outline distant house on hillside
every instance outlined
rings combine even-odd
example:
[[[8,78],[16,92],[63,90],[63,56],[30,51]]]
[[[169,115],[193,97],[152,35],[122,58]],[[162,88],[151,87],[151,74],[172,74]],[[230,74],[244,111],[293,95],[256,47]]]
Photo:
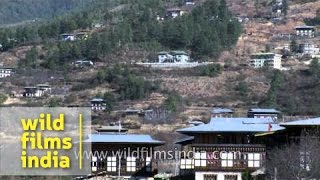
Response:
[[[185,11],[180,8],[169,8],[171,9],[167,9],[166,16],[171,18],[175,18],[179,16],[181,16],[186,13]]]
[[[73,61],[73,65],[76,67],[81,67],[79,68],[85,67],[89,67],[94,65],[95,64],[91,61],[87,60],[78,60],[74,62]]]
[[[194,0],[185,0],[185,5],[195,5],[195,4]]]
[[[8,77],[12,75],[14,73],[14,69],[12,68],[1,68],[0,66],[0,78]]]
[[[316,30],[314,26],[296,26],[295,28],[296,34],[297,36],[304,37],[310,37],[310,38],[315,36],[315,32]]]
[[[213,108],[211,111],[211,117],[214,118],[222,117],[226,118],[228,117],[232,117],[234,112],[232,109],[224,108]]]
[[[271,67],[275,69],[281,69],[281,55],[273,53],[258,53],[256,54],[252,54],[250,58],[249,65],[255,68],[267,67]]]
[[[304,54],[302,55],[306,54],[311,55],[315,55],[319,54],[319,48],[317,47],[313,44],[305,43],[301,43],[303,44],[299,44],[298,52]]]
[[[95,111],[102,111],[106,109],[106,103],[104,99],[100,98],[95,98],[90,101],[91,103],[91,109]]]
[[[167,52],[163,51],[158,53],[158,62],[161,63],[186,63],[190,61],[190,57],[189,56],[186,52],[182,51],[177,51]]]
[[[76,36],[74,34],[70,34],[64,33],[66,34],[61,34],[63,40],[66,41],[75,41],[76,40]]]
[[[277,120],[278,116],[280,113],[280,111],[278,111],[275,109],[266,109],[256,108],[252,108],[248,110],[247,114],[248,118],[270,118],[274,120]]]
[[[86,40],[88,37],[88,33],[86,32],[79,32],[77,33],[69,33],[61,34],[62,38],[62,40],[67,41],[83,40]]]
[[[24,88],[24,92],[22,94],[23,97],[41,97],[46,94],[50,94],[51,93],[51,89],[50,85],[46,84],[38,84],[37,86],[33,86],[27,87]]]

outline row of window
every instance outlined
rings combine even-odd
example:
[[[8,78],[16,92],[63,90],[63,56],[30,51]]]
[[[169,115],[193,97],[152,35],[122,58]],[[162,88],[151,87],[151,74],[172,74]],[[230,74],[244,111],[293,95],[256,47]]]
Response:
[[[117,172],[118,167],[119,169],[119,165],[117,162],[117,157],[115,156],[113,157],[107,157],[106,166],[106,171],[109,172]],[[129,172],[136,172],[137,170],[137,158],[135,157],[127,157],[126,160],[126,171]],[[151,172],[152,171],[151,162],[151,157],[146,157],[145,162],[145,167],[147,172]],[[93,157],[92,160],[92,171],[97,171],[98,167],[98,161],[97,157]]]
[[[200,153],[195,153],[195,155],[194,159],[181,159],[180,168],[181,169],[192,169],[195,167],[206,167],[213,159],[208,158],[206,152],[198,152]],[[217,161],[221,163],[219,165],[222,167],[234,167],[235,163],[235,159],[238,159],[236,158],[234,153],[222,153],[220,159],[221,157],[221,159]],[[248,153],[247,156],[247,166],[250,168],[256,168],[260,167],[261,162],[261,158],[259,153]]]

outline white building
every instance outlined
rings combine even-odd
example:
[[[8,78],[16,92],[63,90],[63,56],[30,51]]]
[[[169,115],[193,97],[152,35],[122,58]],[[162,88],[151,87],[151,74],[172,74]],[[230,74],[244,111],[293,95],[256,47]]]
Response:
[[[167,17],[175,18],[179,16],[183,16],[181,15],[185,14],[185,11],[179,8],[170,8],[172,9],[167,9]]]
[[[14,69],[12,68],[0,68],[0,78],[8,77],[12,75],[14,73]]]
[[[158,55],[158,62],[160,63],[169,62],[167,61],[171,62],[173,60],[173,56],[167,52],[163,51],[161,52],[159,52]]]
[[[267,67],[271,67],[275,69],[281,69],[281,55],[273,53],[259,53],[251,55],[249,65],[255,68]]]
[[[46,94],[50,94],[51,93],[51,89],[50,85],[46,84],[38,84],[37,86],[27,87],[24,88],[24,91],[22,95],[25,97],[41,97]]]
[[[100,98],[96,98],[94,99],[93,99],[89,102],[91,102],[91,109],[95,111],[102,111],[106,109],[106,103],[104,99]]]
[[[313,26],[296,26],[295,28],[296,34],[297,36],[308,37],[314,37],[315,35],[315,27]]]
[[[161,63],[188,63],[190,61],[190,57],[189,56],[186,52],[182,51],[173,51],[169,53],[167,52],[159,52],[158,55],[158,62]]]
[[[66,41],[75,41],[76,39],[76,35],[74,34],[61,34],[63,40]]]
[[[319,48],[314,45],[315,44],[304,43],[303,44],[299,44],[299,50],[298,48],[299,53],[311,55],[315,55],[319,54]]]

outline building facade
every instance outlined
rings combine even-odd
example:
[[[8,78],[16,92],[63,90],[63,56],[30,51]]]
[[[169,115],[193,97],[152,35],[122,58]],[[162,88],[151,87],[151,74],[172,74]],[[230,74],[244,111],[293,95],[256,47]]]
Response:
[[[182,51],[177,51],[167,52],[163,51],[158,53],[158,62],[161,63],[188,63],[190,61],[190,57],[186,52]]]
[[[316,30],[314,26],[297,26],[295,27],[296,35],[296,36],[303,37],[307,37],[311,38],[316,36],[315,35]]]
[[[14,72],[14,69],[12,68],[0,68],[0,78],[10,77]]]
[[[273,53],[257,53],[259,54],[254,54],[250,56],[249,66],[251,66],[255,68],[268,67],[270,67],[276,69],[281,69],[281,55]]]
[[[193,157],[182,156],[180,163],[180,175],[185,179],[208,180],[241,180],[242,173],[246,171],[253,172],[263,168],[266,160],[266,146],[264,140],[256,137],[255,134],[277,131],[285,128],[273,123],[275,122],[271,119],[265,118],[211,118],[210,123],[177,130],[178,133],[185,134],[192,138],[186,139],[177,143],[181,145],[182,152],[194,152]],[[270,124],[273,124],[271,128]]]
[[[299,44],[298,52],[302,54],[315,55],[319,54],[319,48],[314,45],[315,44],[304,43],[303,44]]]
[[[90,101],[91,103],[91,109],[94,111],[101,111],[106,110],[106,103],[104,99],[100,98],[95,98]]]
[[[266,109],[256,108],[252,108],[248,110],[247,115],[248,118],[270,118],[274,120],[275,121],[277,121],[278,117],[280,113],[280,111],[278,111],[275,109]]]
[[[84,143],[91,143],[92,152],[96,154],[102,153],[106,154],[105,158],[100,158],[97,156],[93,156],[91,165],[93,174],[98,174],[104,172],[111,178],[136,179],[145,179],[154,176],[157,172],[156,163],[154,162],[153,155],[154,147],[164,144],[163,142],[154,139],[149,135],[119,133],[107,132],[100,132],[96,134],[91,134],[88,139],[84,140]]]

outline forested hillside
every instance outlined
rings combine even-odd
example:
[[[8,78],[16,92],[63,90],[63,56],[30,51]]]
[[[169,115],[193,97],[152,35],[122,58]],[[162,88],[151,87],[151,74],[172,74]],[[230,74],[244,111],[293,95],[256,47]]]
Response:
[[[28,20],[52,18],[53,17],[58,16],[75,9],[85,7],[91,4],[94,0],[0,0],[0,24],[8,24],[20,22]]]

